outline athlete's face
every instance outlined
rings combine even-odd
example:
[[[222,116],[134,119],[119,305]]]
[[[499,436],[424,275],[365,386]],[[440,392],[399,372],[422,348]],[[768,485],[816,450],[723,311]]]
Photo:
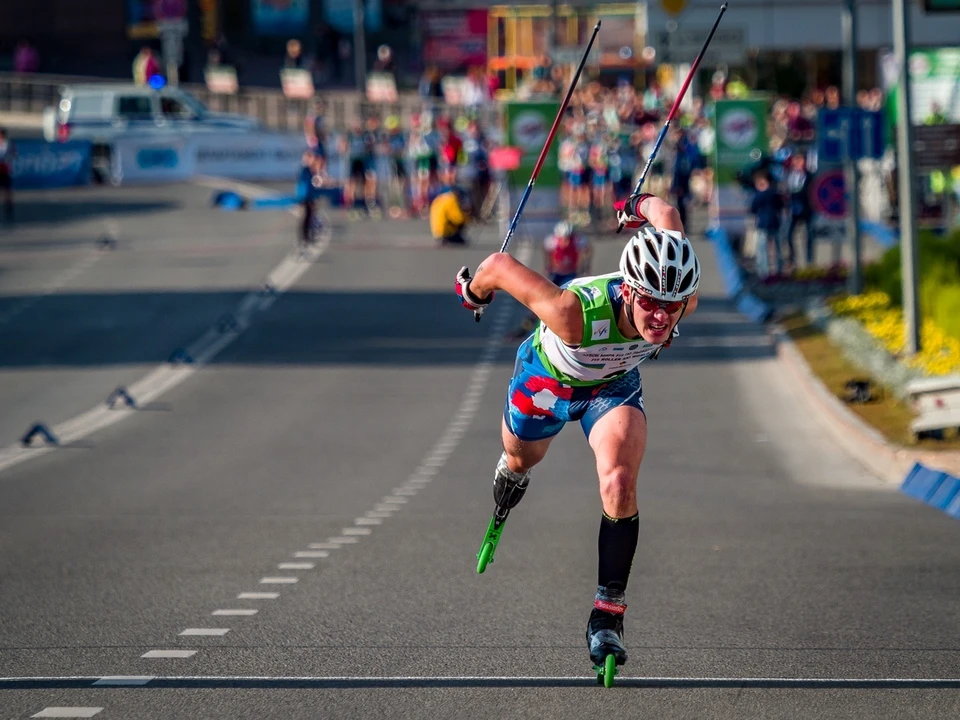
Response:
[[[673,302],[662,302],[624,285],[624,301],[632,304],[634,322],[642,337],[648,342],[655,344],[664,343],[669,339],[673,329],[679,319],[681,311],[685,304],[681,301]]]

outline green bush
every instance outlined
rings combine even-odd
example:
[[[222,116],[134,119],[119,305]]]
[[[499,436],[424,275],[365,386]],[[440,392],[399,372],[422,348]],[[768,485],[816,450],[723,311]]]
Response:
[[[929,231],[921,231],[918,244],[919,275],[919,295],[921,314],[932,319],[948,334],[960,340],[960,229],[946,236],[939,236]],[[902,306],[902,282],[900,245],[887,251],[878,262],[869,265],[864,268],[864,282],[867,290],[878,290],[887,293],[893,305]]]

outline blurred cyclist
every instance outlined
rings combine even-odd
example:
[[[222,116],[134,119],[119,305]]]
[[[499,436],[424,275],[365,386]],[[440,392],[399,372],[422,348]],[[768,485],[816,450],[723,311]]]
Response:
[[[13,170],[12,166],[16,153],[13,143],[9,140],[6,129],[0,127],[0,190],[4,191],[5,199],[5,217],[8,222],[13,222],[14,210],[12,186],[12,178]]]
[[[300,228],[299,243],[301,251],[316,242],[318,234],[323,231],[322,219],[316,213],[315,201],[323,195],[322,191],[326,169],[326,158],[320,153],[313,151],[306,151],[303,156],[301,168],[296,187],[296,197],[303,210],[303,216]]]

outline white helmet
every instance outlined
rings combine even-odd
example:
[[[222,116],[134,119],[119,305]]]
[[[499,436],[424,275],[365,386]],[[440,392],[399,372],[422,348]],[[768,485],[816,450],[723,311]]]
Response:
[[[574,231],[573,225],[567,221],[561,221],[556,224],[553,232],[554,236],[559,238],[562,237],[570,237],[573,235]]]
[[[627,243],[620,259],[620,272],[628,285],[656,299],[668,302],[688,299],[697,291],[700,279],[700,264],[691,242],[677,230],[657,230],[649,225],[642,227]]]

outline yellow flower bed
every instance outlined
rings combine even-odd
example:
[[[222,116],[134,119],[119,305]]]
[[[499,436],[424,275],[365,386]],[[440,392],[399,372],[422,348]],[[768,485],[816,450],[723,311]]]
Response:
[[[883,292],[873,292],[845,298],[832,302],[833,313],[853,317],[894,356],[899,356],[903,353],[905,344],[903,314],[901,308],[890,307],[890,298]],[[960,372],[960,341],[945,334],[932,320],[923,319],[921,329],[921,352],[905,361],[908,366],[918,368],[928,375],[937,376]]]

